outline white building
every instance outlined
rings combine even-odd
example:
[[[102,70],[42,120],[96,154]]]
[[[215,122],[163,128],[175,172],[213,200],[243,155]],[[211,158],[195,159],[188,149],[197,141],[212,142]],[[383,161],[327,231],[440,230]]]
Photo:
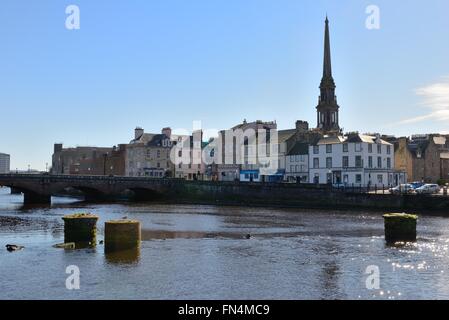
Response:
[[[285,176],[287,180],[291,182],[308,183],[309,181],[309,144],[305,143],[297,142],[293,147],[288,153],[286,157],[286,172]]]
[[[378,136],[371,136],[355,133],[344,136],[326,136],[320,140],[317,144],[309,147],[309,158],[310,174],[309,179],[310,183],[329,184],[343,184],[347,186],[385,186],[395,184],[394,146],[383,140]]]
[[[177,136],[175,155],[175,178],[187,180],[205,180],[206,165],[203,160],[203,149],[206,144],[202,142],[203,136],[202,130],[195,130],[191,136]]]
[[[239,124],[229,130],[219,131],[219,148],[221,148],[220,157],[218,165],[218,179],[221,181],[233,181],[256,182],[263,181],[267,182],[273,179],[282,179],[282,175],[273,175],[270,167],[268,168],[263,158],[264,153],[268,159],[276,152],[278,155],[280,146],[278,139],[277,125],[275,121],[266,122],[259,120],[252,122],[248,122],[244,119],[243,123]],[[276,170],[282,163],[280,158],[276,156]],[[260,136],[261,132],[264,132],[264,137]],[[260,140],[265,138],[266,141]],[[270,165],[274,166],[270,161]],[[266,152],[263,152],[265,148]]]
[[[10,155],[6,154],[0,153],[0,174],[10,173]]]

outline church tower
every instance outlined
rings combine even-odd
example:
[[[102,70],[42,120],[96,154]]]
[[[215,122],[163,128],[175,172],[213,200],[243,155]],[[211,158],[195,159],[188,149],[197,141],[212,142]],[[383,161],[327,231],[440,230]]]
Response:
[[[319,103],[317,107],[317,118],[318,128],[320,129],[325,133],[338,132],[340,131],[339,122],[339,107],[337,103],[337,99],[335,92],[336,86],[332,74],[330,42],[329,27],[329,21],[326,16],[325,25],[324,56],[323,75],[320,86],[320,92]]]

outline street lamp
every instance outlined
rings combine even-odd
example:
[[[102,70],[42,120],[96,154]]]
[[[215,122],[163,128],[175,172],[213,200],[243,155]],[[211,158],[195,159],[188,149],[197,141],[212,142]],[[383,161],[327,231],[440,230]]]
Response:
[[[103,175],[106,176],[106,163],[108,154],[106,153],[103,154],[104,159],[103,168]]]

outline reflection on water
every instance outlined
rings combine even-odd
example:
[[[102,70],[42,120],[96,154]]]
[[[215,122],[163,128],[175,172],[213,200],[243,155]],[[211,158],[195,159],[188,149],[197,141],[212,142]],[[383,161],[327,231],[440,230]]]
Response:
[[[140,254],[140,247],[136,247],[136,248],[127,249],[123,250],[105,250],[105,257],[108,263],[117,264],[134,264],[139,262]]]
[[[418,243],[401,246],[386,246],[384,239],[382,212],[346,212],[315,210],[292,210],[242,207],[238,208],[206,206],[154,204],[90,204],[56,197],[51,207],[23,207],[21,195],[9,195],[6,189],[0,189],[0,273],[9,275],[0,279],[0,299],[119,299],[123,298],[140,299],[424,299],[449,299],[449,219],[441,217],[421,216],[418,227]],[[104,240],[104,221],[127,218],[142,221],[142,241],[140,249],[106,252],[104,245],[100,244],[95,248],[76,250],[54,249],[54,245],[64,241],[62,216],[77,212],[90,212],[101,217],[98,223],[98,241]],[[65,288],[66,266],[77,265],[81,273],[81,290],[69,291]],[[366,289],[366,268],[373,265],[378,266],[381,273],[381,290]],[[25,250],[9,253],[3,248],[7,244],[25,245]]]

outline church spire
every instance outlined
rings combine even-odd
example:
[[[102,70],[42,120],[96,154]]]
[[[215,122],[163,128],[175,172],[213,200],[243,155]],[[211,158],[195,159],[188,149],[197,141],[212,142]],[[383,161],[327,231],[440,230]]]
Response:
[[[320,92],[319,103],[317,107],[317,118],[318,128],[319,128],[326,133],[340,130],[339,123],[339,108],[335,93],[336,86],[332,75],[331,54],[330,39],[329,20],[326,14],[325,26],[324,49],[323,75],[320,86]]]
[[[323,77],[332,77],[331,55],[330,48],[330,44],[329,25],[329,21],[327,16],[326,14],[325,27],[325,32],[324,53],[323,73]]]

